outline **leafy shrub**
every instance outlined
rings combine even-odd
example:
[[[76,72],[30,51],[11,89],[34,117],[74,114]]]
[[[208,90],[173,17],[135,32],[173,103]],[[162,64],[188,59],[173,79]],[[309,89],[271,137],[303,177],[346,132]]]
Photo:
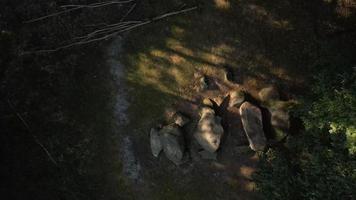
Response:
[[[351,199],[355,196],[356,182],[356,174],[354,170],[356,166],[355,160],[351,158],[345,149],[338,144],[343,138],[335,138],[331,137],[326,139],[324,136],[307,133],[306,135],[291,138],[287,149],[270,149],[267,153],[262,156],[261,169],[256,176],[258,190],[268,199]]]
[[[332,68],[330,67],[322,71],[317,75],[315,76],[315,80],[312,89],[312,93],[309,100],[305,102],[305,110],[302,116],[303,121],[307,129],[315,128],[326,129],[332,134],[346,134],[347,139],[345,144],[348,148],[351,154],[356,153],[356,76],[356,72],[351,68],[347,69],[342,73],[338,74],[334,73],[340,70]]]
[[[356,131],[355,127],[356,117],[356,91],[355,74],[352,70],[352,68],[344,70],[344,73],[337,74],[334,72],[341,71],[329,67],[319,71],[318,75],[314,76],[314,81],[311,86],[312,92],[303,99],[303,108],[299,108],[296,112],[303,121],[306,129],[301,135],[290,136],[284,146],[270,150],[261,156],[261,167],[259,172],[255,176],[258,190],[264,195],[266,199],[354,199],[356,188],[356,161],[355,157],[356,147]]]

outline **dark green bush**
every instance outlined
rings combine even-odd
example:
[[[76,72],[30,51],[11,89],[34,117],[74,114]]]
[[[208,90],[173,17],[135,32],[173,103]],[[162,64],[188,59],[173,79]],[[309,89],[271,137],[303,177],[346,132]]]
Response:
[[[356,188],[356,166],[355,151],[356,147],[355,138],[356,131],[355,127],[356,117],[356,92],[355,73],[352,68],[344,70],[344,73],[335,74],[341,69],[334,69],[329,67],[319,71],[315,77],[311,88],[312,92],[302,100],[302,107],[295,111],[305,124],[305,131],[297,135],[289,137],[286,144],[280,147],[272,149],[261,155],[261,170],[256,174],[257,188],[267,199],[354,199]]]

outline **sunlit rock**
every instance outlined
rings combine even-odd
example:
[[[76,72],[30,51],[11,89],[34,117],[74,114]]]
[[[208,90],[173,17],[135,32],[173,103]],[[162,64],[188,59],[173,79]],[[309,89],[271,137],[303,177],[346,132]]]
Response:
[[[222,136],[223,136],[224,131],[222,126],[221,125],[221,118],[215,115],[215,113],[213,109],[208,107],[203,107],[201,111],[201,117],[198,123],[197,130],[194,135],[194,136],[200,145],[206,150],[210,152],[214,152],[219,148]]]
[[[187,124],[190,120],[185,116],[178,112],[173,115],[173,119],[174,123],[181,127],[182,127]]]

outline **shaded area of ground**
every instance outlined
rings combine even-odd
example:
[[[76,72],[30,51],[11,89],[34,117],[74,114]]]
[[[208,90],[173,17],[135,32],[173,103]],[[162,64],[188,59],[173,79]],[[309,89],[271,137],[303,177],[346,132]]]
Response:
[[[5,155],[2,159],[1,171],[3,183],[0,188],[4,198],[19,199],[103,199],[123,198],[127,200],[130,196],[121,176],[121,165],[119,157],[119,138],[113,131],[113,113],[114,101],[113,93],[114,87],[110,73],[110,69],[107,65],[105,54],[100,47],[91,46],[86,49],[74,50],[51,57],[29,57],[21,58],[7,69],[1,90],[3,98],[0,104],[1,114],[1,131],[2,151]],[[57,162],[57,167],[53,164],[40,146],[36,144],[31,134],[36,136]],[[32,131],[27,130],[17,113],[24,119]],[[7,98],[12,101],[16,111],[12,109],[7,102]],[[53,63],[56,59],[61,61]]]

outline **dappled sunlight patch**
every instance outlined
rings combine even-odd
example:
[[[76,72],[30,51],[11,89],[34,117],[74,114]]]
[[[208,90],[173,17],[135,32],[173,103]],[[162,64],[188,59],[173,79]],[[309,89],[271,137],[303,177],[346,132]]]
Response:
[[[225,61],[225,59],[224,58],[209,52],[202,52],[198,53],[199,56],[202,61],[207,61],[205,62],[211,63],[209,64],[213,66],[216,65],[220,65],[224,63]]]
[[[185,75],[181,70],[176,67],[172,67],[169,71],[168,73],[173,77],[175,78],[175,80],[180,84],[178,85],[182,85],[186,84],[187,80],[185,77]]]
[[[214,1],[216,8],[217,8],[225,10],[229,9],[231,5],[230,4],[230,0],[214,0]]]
[[[356,6],[356,1],[354,0],[337,0],[337,5],[335,9],[335,11],[340,17],[347,18],[355,14]]]
[[[250,21],[261,21],[266,23],[272,27],[274,28],[288,30],[292,30],[293,28],[292,24],[287,20],[283,19],[278,19],[278,17],[274,16],[271,12],[267,11],[264,7],[254,4],[250,4],[244,8],[243,13],[248,16]]]
[[[137,69],[131,71],[128,75],[128,81],[135,84],[139,84],[143,86],[148,86],[156,89],[157,90],[167,94],[176,95],[178,90],[177,82],[176,77],[170,72],[170,68],[166,68],[165,66],[162,66],[154,60],[151,59],[151,55],[148,55],[141,53],[135,61],[137,64]],[[162,55],[160,51],[154,51],[154,54]],[[175,72],[175,76],[179,73]]]
[[[184,36],[185,30],[182,28],[178,26],[173,25],[171,28],[171,31],[174,36],[179,38],[183,36]]]
[[[293,29],[292,26],[288,20],[275,20],[271,19],[267,21],[269,22],[268,23],[273,27],[279,29],[284,29],[289,30]]]
[[[256,183],[254,182],[246,182],[246,184],[244,186],[245,190],[248,191],[255,191],[256,189]]]
[[[240,174],[246,178],[251,178],[251,176],[255,171],[255,169],[251,167],[245,166],[241,166],[240,169]]]
[[[261,81],[256,78],[251,77],[247,77],[249,78],[245,79],[243,83],[247,88],[252,89],[261,88],[263,84]]]
[[[183,55],[190,56],[190,57],[194,56],[194,52],[190,49],[183,46],[180,41],[177,40],[172,38],[168,38],[167,40],[166,38],[166,44],[167,48],[168,48],[179,53]]]
[[[155,49],[154,49],[150,51],[150,55],[161,58],[166,58],[167,57],[167,53],[161,50]]]
[[[183,57],[176,54],[173,54],[169,56],[169,59],[172,63],[178,65],[176,64],[180,64],[186,60],[183,58]]]
[[[218,45],[217,45],[211,49],[212,53],[216,53],[220,55],[220,56],[224,56],[226,54],[231,54],[234,50],[234,48],[230,45],[225,44],[227,43],[223,43]]]
[[[256,184],[252,181],[244,178],[238,177],[227,177],[226,180],[226,182],[231,189],[237,190],[245,192],[251,192],[255,191],[256,187]]]
[[[180,46],[181,45],[179,40],[178,40],[174,38],[167,38],[165,41],[167,47],[170,48],[174,49],[176,46]]]

